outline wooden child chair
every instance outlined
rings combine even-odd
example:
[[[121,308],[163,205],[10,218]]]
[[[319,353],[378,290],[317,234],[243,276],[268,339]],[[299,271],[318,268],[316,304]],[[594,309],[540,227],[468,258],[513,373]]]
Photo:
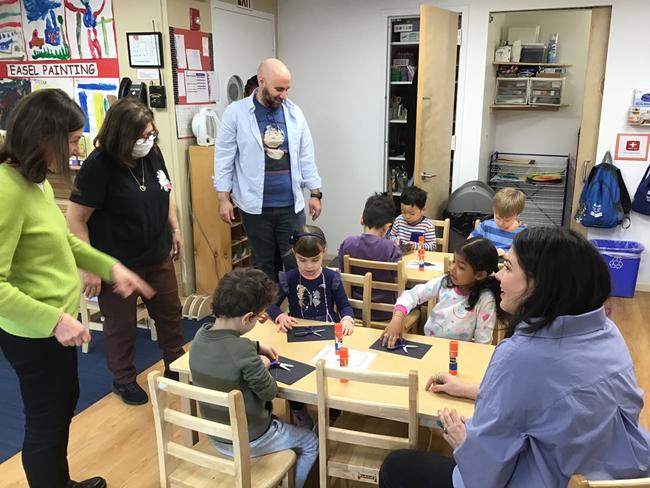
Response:
[[[250,458],[248,429],[243,396],[238,390],[225,393],[182,383],[165,378],[157,370],[148,374],[149,391],[153,407],[158,453],[161,488],[254,488],[272,488],[277,487],[294,488],[294,466],[296,458],[294,451],[289,449],[254,458]],[[172,408],[180,402],[172,402],[173,396],[225,407],[229,411],[230,426],[198,417]],[[195,446],[187,447],[174,441],[173,426],[205,434]],[[222,455],[215,448],[207,435],[233,441],[233,458]]]
[[[418,416],[417,412],[418,372],[413,369],[407,374],[380,372],[325,366],[325,360],[320,360],[316,367],[317,380],[320,488],[328,488],[329,477],[363,482],[378,485],[379,470],[384,459],[393,450],[403,448],[416,448],[418,440]],[[368,387],[362,384],[387,385],[393,387],[406,387],[408,395],[407,404],[389,403],[379,403],[340,397],[330,394],[330,381],[338,381],[341,377],[355,383],[354,388],[361,390]],[[339,409],[344,412],[333,427],[329,425],[329,408]],[[393,435],[396,430],[406,430],[406,435]],[[347,415],[351,412],[361,415]]]
[[[349,302],[354,311],[361,310],[361,319],[355,316],[355,325],[360,325],[366,327],[370,326],[370,319],[371,315],[370,308],[371,297],[372,275],[369,271],[365,275],[361,275],[346,273],[340,273],[341,279]],[[352,298],[352,287],[362,287],[362,299],[357,299]]]
[[[353,274],[351,268],[361,268],[366,272],[372,272],[381,270],[394,272],[396,277],[395,281],[391,282],[374,281],[374,274],[371,283],[371,298],[374,290],[382,290],[395,292],[396,298],[405,290],[406,284],[406,277],[403,271],[403,265],[402,261],[396,262],[387,262],[367,260],[355,258],[344,255],[343,272]],[[370,315],[373,310],[378,311],[388,312],[392,314],[394,306],[394,300],[389,303],[381,302],[376,302],[369,300]],[[417,325],[420,315],[419,310],[415,309],[405,317],[403,322],[405,331],[412,329],[414,325]],[[384,328],[389,324],[389,320],[383,321],[373,320],[370,316],[369,326],[375,328]]]
[[[436,228],[436,236],[439,236],[438,229],[442,229],[442,237],[436,237],[437,245],[437,251],[447,253],[449,248],[450,224],[450,220],[451,219],[447,218],[443,220],[432,220],[432,222]]]

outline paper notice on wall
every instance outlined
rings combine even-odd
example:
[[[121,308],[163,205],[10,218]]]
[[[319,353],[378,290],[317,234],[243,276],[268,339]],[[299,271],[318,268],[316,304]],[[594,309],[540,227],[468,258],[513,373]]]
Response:
[[[196,49],[186,49],[187,62],[187,66],[189,70],[202,70],[201,58],[201,54],[200,50]]]
[[[184,35],[180,34],[174,34],[174,38],[176,51],[176,57],[177,67],[181,69],[187,69],[185,42]]]
[[[208,57],[209,55],[209,40],[207,37],[203,37],[202,40],[202,54],[204,57]]]
[[[210,94],[210,102],[220,102],[219,83],[218,73],[214,71],[210,71],[208,74],[208,83]]]
[[[177,131],[178,139],[184,139],[194,137],[192,130],[192,120],[195,114],[205,107],[215,109],[215,104],[209,104],[207,105],[179,105],[175,106]]]
[[[183,72],[179,72],[178,74],[177,72],[178,88],[178,95],[179,97],[184,96],[182,97],[186,96],[185,75]]]
[[[186,100],[187,103],[206,103],[210,101],[209,82],[207,72],[201,71],[186,71],[185,74]]]
[[[159,73],[157,69],[137,69],[136,74],[137,72],[137,79],[142,80],[158,80],[159,78]]]

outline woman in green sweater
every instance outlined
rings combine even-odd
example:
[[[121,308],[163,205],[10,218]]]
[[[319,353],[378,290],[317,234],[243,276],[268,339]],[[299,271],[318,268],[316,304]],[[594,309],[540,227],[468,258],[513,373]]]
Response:
[[[18,101],[9,118],[5,143],[0,150],[0,322],[0,348],[19,378],[26,419],[22,456],[23,465],[30,488],[103,488],[107,484],[100,476],[81,482],[71,481],[68,469],[67,450],[69,427],[79,394],[76,347],[90,340],[90,335],[83,325],[76,320],[80,294],[78,268],[91,271],[114,283],[115,290],[126,297],[135,291],[152,296],[154,291],[137,276],[114,259],[94,249],[70,234],[65,219],[55,202],[52,188],[46,178],[48,171],[69,175],[69,157],[80,154],[79,143],[85,122],[83,112],[67,94],[60,90],[40,90]]]

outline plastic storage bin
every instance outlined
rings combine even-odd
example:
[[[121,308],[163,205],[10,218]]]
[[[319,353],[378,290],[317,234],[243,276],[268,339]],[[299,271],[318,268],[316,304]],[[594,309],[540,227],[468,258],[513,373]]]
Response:
[[[629,298],[634,296],[641,257],[644,247],[641,243],[633,241],[603,240],[591,240],[591,242],[599,251],[608,267],[610,273],[612,284],[612,296]]]

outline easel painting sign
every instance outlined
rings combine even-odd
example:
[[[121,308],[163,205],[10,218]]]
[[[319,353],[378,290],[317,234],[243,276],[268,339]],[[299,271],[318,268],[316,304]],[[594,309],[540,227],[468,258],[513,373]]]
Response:
[[[647,161],[649,152],[650,142],[650,134],[644,133],[619,133],[617,137],[615,155],[615,160],[632,161]]]

